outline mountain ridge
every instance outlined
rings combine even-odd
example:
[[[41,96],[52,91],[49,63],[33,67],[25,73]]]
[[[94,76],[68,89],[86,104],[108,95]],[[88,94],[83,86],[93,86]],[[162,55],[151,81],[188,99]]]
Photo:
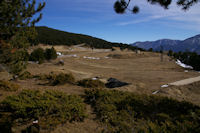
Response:
[[[192,37],[188,38],[184,40],[180,40],[166,39],[162,39],[154,41],[135,42],[135,43],[130,44],[130,45],[139,47],[147,50],[151,48],[156,51],[162,50],[161,49],[161,45],[163,49],[164,50],[168,51],[169,50],[173,50],[174,52],[178,52],[180,51],[185,52],[183,51],[198,52],[196,53],[200,54],[200,34],[199,34],[197,35],[196,35]]]

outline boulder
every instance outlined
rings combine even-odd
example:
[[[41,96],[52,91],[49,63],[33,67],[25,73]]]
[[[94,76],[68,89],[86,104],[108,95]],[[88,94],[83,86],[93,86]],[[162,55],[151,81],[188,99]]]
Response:
[[[109,78],[107,83],[104,85],[108,88],[113,88],[125,86],[130,84],[129,83],[123,82],[118,80],[114,78]]]

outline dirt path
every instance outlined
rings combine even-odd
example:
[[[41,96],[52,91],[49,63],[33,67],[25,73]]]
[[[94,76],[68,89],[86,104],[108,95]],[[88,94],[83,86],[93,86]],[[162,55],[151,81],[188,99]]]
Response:
[[[195,82],[200,81],[200,76],[192,78],[190,78],[178,81],[171,83],[169,83],[169,85],[173,85],[178,86],[190,84]]]

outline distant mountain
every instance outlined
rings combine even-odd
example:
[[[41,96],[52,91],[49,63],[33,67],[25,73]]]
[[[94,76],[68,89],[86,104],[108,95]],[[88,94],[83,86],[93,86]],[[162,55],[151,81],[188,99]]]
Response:
[[[176,52],[181,51],[187,51],[196,52],[200,54],[200,34],[198,35],[197,35],[193,37],[186,39],[174,47],[174,49]]]
[[[135,46],[136,46],[147,50],[151,48],[156,51],[157,50],[161,50],[161,46],[162,46],[164,50],[172,50],[176,52],[183,51],[183,52],[186,51],[196,52],[200,54],[200,35],[196,35],[196,36],[183,40],[184,41],[177,40],[163,39],[155,41],[138,42],[137,42],[134,43],[130,45]]]
[[[120,49],[124,49],[127,48],[131,50],[133,50],[138,49],[137,47],[126,44],[109,42],[105,40],[90,36],[86,35],[73,33],[62,31],[55,29],[50,28],[45,26],[39,26],[41,27],[36,27],[36,30],[38,34],[36,38],[34,43],[36,44],[40,43],[52,45],[66,45],[70,46],[71,45],[75,45],[79,44],[84,43],[89,46],[92,47],[97,48],[101,48],[110,49],[113,47],[120,47]],[[139,47],[140,50],[144,50],[142,49],[140,49]]]

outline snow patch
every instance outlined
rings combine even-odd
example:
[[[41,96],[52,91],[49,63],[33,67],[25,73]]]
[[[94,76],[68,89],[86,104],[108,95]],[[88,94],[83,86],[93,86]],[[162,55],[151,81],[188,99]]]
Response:
[[[97,57],[91,57],[83,56],[84,59],[90,59],[99,60],[101,58]]]
[[[67,57],[76,57],[74,58],[79,57],[75,54],[71,54],[73,55],[64,55]]]
[[[33,121],[33,124],[37,124],[38,122],[38,120]]]
[[[60,56],[63,54],[60,52],[56,52],[57,55]]]
[[[163,85],[160,87],[165,88],[169,86],[170,85]]]
[[[92,80],[97,80],[99,78],[94,77],[96,78],[92,78]]]
[[[152,94],[154,95],[158,93],[159,91],[158,89],[156,92],[155,90]]]
[[[181,61],[177,59],[176,64],[177,64],[182,67],[185,68],[189,69],[193,69],[193,67],[185,64],[181,62]]]

